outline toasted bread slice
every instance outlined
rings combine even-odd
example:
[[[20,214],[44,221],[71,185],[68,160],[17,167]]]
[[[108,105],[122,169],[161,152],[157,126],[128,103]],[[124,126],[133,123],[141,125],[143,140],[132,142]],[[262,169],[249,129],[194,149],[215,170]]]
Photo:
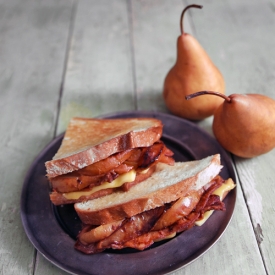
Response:
[[[163,126],[161,121],[153,118],[137,118],[115,119],[74,118],[70,121],[61,145],[58,151],[51,161],[46,162],[47,176],[51,178],[81,169],[100,160],[104,159],[113,154],[121,151],[137,147],[146,147],[151,145],[155,142],[159,140],[162,134],[162,130]]]
[[[178,162],[171,166],[162,163],[158,163],[154,174],[144,181],[133,187],[128,192],[121,192],[113,193],[104,197],[88,201],[75,204],[75,209],[82,222],[86,224],[92,224],[96,225],[105,224],[120,220],[157,207],[162,206],[166,203],[169,203],[187,195],[190,192],[196,190],[203,193],[203,187],[207,185],[214,177],[218,175],[222,167],[220,164],[220,155],[218,154],[201,160],[186,162]]]

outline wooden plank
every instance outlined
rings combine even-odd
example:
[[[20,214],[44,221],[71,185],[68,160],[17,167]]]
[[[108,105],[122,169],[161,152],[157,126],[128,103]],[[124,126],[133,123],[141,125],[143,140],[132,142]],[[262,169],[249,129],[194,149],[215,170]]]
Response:
[[[143,110],[155,110],[167,112],[162,96],[162,92],[164,79],[169,70],[175,64],[176,50],[176,40],[180,33],[180,14],[183,7],[182,1],[177,0],[171,1],[131,1],[132,11],[133,42],[136,79],[136,90],[138,102],[138,109]],[[187,17],[185,21],[187,32],[191,28]]]
[[[131,110],[135,109],[135,100],[133,86],[133,81],[132,64],[129,31],[127,7],[127,1],[101,1],[81,0],[78,4],[70,50],[60,114],[58,132],[63,131],[66,127],[68,122],[72,116],[96,116],[101,114],[125,110]]]
[[[1,149],[0,171],[3,183],[0,188],[1,213],[0,224],[1,240],[0,269],[3,274],[33,274],[34,266],[33,262],[34,250],[23,232],[19,216],[19,203],[22,180],[31,162],[36,155],[53,136],[59,90],[62,82],[62,74],[72,9],[72,1],[6,1],[0,0],[0,107],[4,116],[0,123]],[[135,96],[137,92],[137,109],[150,109],[166,111],[160,94],[164,76],[174,62],[176,37],[178,36],[178,15],[183,6],[181,1],[119,1],[113,2],[79,0],[70,49],[59,120],[58,132],[63,131],[70,117],[75,115],[92,116],[114,111],[132,109],[136,107]],[[225,76],[228,93],[238,92],[243,93],[253,91],[273,96],[274,79],[273,75],[274,39],[272,35],[274,27],[272,4],[240,1],[222,3],[213,0],[206,3],[202,11],[192,12],[188,17],[193,23],[189,30],[196,36]],[[274,210],[272,203],[274,192],[270,183],[274,177],[272,163],[275,151],[251,160],[235,159],[238,173],[244,192],[239,187],[236,210],[232,222],[222,238],[212,249],[192,264],[174,274],[192,273],[201,274],[224,274],[266,274],[265,267],[269,274],[274,274],[274,233],[275,222],[272,217]],[[51,264],[38,253],[34,274],[41,274],[67,274]],[[211,133],[211,119],[197,123]],[[260,247],[260,251],[249,218],[251,217]],[[132,25],[134,32],[133,38],[128,34]],[[264,258],[265,268],[260,257]],[[245,210],[247,202],[249,213]],[[263,45],[267,45],[262,51]]]
[[[0,131],[1,135],[0,146],[1,150],[0,169],[1,178],[0,193],[0,234],[1,238],[0,259],[0,274],[33,274],[34,262],[34,248],[27,239],[21,224],[20,215],[20,197],[22,185],[25,175],[33,159],[39,152],[53,137],[57,103],[62,76],[63,67],[71,8],[71,1],[62,0],[36,1],[27,0],[23,1],[14,0],[6,1],[0,0],[0,106],[1,110]]]
[[[138,110],[155,110],[163,112],[168,112],[164,102],[162,94],[164,79],[170,69],[174,64],[176,59],[177,50],[176,46],[177,38],[180,34],[180,15],[184,6],[181,0],[174,0],[172,1],[132,1],[132,16],[134,59],[135,65],[137,104]],[[194,28],[191,27],[191,12],[185,13],[184,22],[184,28],[187,33],[195,33]],[[212,135],[212,116],[202,121],[198,121],[198,125],[202,126],[208,133]]]
[[[262,274],[266,274],[261,258],[260,252],[256,241],[255,240],[253,229],[248,220],[249,213],[247,212],[242,192],[238,181],[238,184],[237,198],[235,211],[231,222],[219,241],[206,253],[202,257],[176,273],[173,275],[186,274],[215,274],[220,275],[229,274],[251,274],[255,275]]]
[[[44,257],[38,251],[36,259],[35,273],[33,274],[42,275],[47,275],[51,274],[58,275],[64,275],[71,274],[59,268],[55,265],[51,263]]]
[[[196,30],[201,42],[207,49],[224,74],[227,88],[227,94],[238,93],[256,93],[263,94],[275,99],[275,94],[273,88],[275,83],[274,74],[275,65],[273,61],[275,58],[274,46],[275,48],[274,28],[275,24],[274,11],[274,5],[268,1],[255,1],[231,1],[227,3],[215,1],[209,1],[205,6],[203,10],[203,15],[194,14],[194,22],[196,22]],[[273,164],[275,154],[275,150],[267,154],[250,160],[246,160],[239,158],[234,158],[246,201],[259,245],[261,254],[268,274],[275,274],[275,265],[274,258],[275,252],[274,237],[275,225],[273,199],[275,195],[275,190],[271,186],[271,182],[275,175]]]
[[[235,158],[238,169],[238,173],[240,177],[244,191],[247,206],[248,206],[254,228],[255,233],[266,268],[268,274],[274,274],[275,272],[274,256],[275,252],[274,233],[275,228],[274,211],[274,205],[273,201],[274,195],[273,180],[275,176],[274,166],[275,150],[274,150],[266,154],[252,159],[247,159]]]
[[[166,1],[132,1],[134,34],[135,65],[138,100],[138,109],[155,109],[161,111],[165,111],[161,95],[164,77],[175,61],[175,46],[176,40],[179,34],[179,16],[183,6],[176,1],[171,4]],[[233,274],[242,271],[241,274],[265,274],[265,271],[250,220],[249,213],[245,211],[246,207],[241,188],[238,189],[238,201],[233,219],[226,233],[216,245],[209,252],[189,266],[175,273],[178,274],[184,273],[188,274],[195,271],[196,274],[213,274],[213,267],[216,274]],[[224,41],[227,34],[224,29],[232,15],[228,13],[227,5],[216,1],[212,1],[206,5],[203,11],[199,10],[187,14],[189,19],[191,16],[192,23],[187,27],[187,32],[191,32],[206,49],[215,64],[224,72],[226,68],[224,58],[223,51],[226,45],[219,42],[218,38]],[[212,118],[196,123],[212,134],[211,126]],[[242,255],[241,259],[238,255]]]
[[[76,13],[70,46],[63,91],[57,133],[64,131],[70,118],[74,116],[83,116],[89,117],[111,112],[126,110],[131,110],[135,108],[135,100],[133,86],[133,81],[129,32],[127,6],[126,1],[90,1],[82,0],[77,2]],[[36,274],[67,274],[66,272],[59,269],[44,259],[39,252],[37,256]]]

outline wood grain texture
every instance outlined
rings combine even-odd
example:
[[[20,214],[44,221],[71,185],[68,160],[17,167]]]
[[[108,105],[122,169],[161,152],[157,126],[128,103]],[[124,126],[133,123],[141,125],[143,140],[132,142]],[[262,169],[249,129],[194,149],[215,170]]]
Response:
[[[175,62],[176,54],[176,50],[175,46],[176,40],[179,35],[179,17],[184,5],[175,1],[171,6],[165,1],[133,1],[133,23],[135,58],[135,65],[137,89],[138,107],[142,109],[152,109],[161,111],[165,111],[165,107],[161,96],[163,80],[167,72]],[[178,271],[174,274],[190,273],[196,270],[195,274],[212,274],[213,270],[213,259],[215,259],[215,274],[234,274],[238,268],[241,274],[265,274],[265,270],[261,258],[248,212],[243,212],[236,210],[232,223],[223,238],[213,248],[202,257],[186,268]],[[221,31],[226,27],[227,21],[223,21],[224,13],[227,11],[226,4],[220,4],[215,1],[211,1],[214,3],[205,3],[206,8],[199,10],[191,10],[186,14],[185,25],[186,31],[194,35],[207,51],[213,61],[221,70],[226,71],[223,55],[219,54],[221,45],[218,40],[220,36],[222,41],[226,35],[221,36]],[[211,126],[213,118],[209,118],[203,121],[196,122],[198,126],[203,128],[213,136]],[[246,209],[246,204],[242,197],[242,193],[239,187],[239,209]],[[215,23],[211,18],[215,15],[219,20],[219,24]],[[236,232],[240,232],[238,237],[235,241]],[[246,255],[240,259],[239,254]],[[148,62],[149,58],[153,62]],[[177,23],[172,24],[173,20]],[[248,266],[247,262],[251,262]],[[162,35],[162,30],[165,35]]]
[[[47,275],[51,274],[56,275],[65,275],[69,274],[69,273],[59,268],[53,264],[51,263],[46,259],[45,259],[43,255],[42,255],[38,252],[36,257],[36,261],[34,273],[36,275]]]
[[[154,110],[168,112],[163,100],[162,93],[164,79],[170,68],[174,65],[176,58],[176,44],[177,38],[180,34],[180,15],[183,8],[183,4],[181,0],[165,1],[131,1],[131,12],[133,36],[133,42],[135,69],[137,102],[138,110]],[[190,31],[188,16],[184,19],[186,31]]]
[[[275,152],[274,150],[266,154],[252,159],[247,159],[235,158],[240,179],[243,187],[246,203],[250,213],[256,237],[268,274],[274,274],[275,272],[274,260],[275,250],[275,241],[274,232],[275,228],[274,211],[275,211],[273,199],[275,194],[273,186],[274,176],[275,178],[274,164]]]
[[[0,106],[1,110],[0,131],[0,148],[1,152],[0,165],[1,182],[0,189],[0,234],[1,238],[0,255],[0,273],[5,275],[16,274],[33,274],[35,258],[34,248],[27,239],[20,220],[20,197],[22,185],[26,172],[34,158],[53,137],[61,79],[63,69],[64,53],[67,37],[67,29],[70,19],[70,12],[71,2],[62,0],[56,1],[19,1],[15,0],[7,1],[0,0]]]
[[[257,243],[255,240],[252,226],[247,220],[248,213],[244,206],[245,204],[242,193],[239,187],[238,191],[237,200],[235,211],[231,222],[221,238],[211,249],[195,262],[180,270],[173,275],[186,274],[217,274],[221,275],[242,274],[252,274],[256,275],[261,274],[265,274],[265,270],[262,262],[261,261],[261,257]]]
[[[132,61],[131,56],[128,18],[127,5],[127,1],[99,1],[83,0],[78,2],[70,48],[60,114],[58,132],[64,131],[71,116],[95,116],[106,113],[125,110],[133,110],[135,107],[135,100],[133,86]]]
[[[275,67],[275,37],[270,33],[273,33],[275,24],[275,8],[274,1],[255,1],[231,1],[227,3],[215,1],[207,1],[204,5],[203,12],[203,16],[194,13],[193,19],[197,34],[201,42],[222,71],[226,81],[227,90],[227,94],[239,93],[243,94],[248,93],[257,93],[265,95],[275,99],[274,85],[275,79],[274,75]],[[275,175],[273,167],[273,163],[275,156],[275,149],[267,154],[248,160],[234,157],[237,171],[244,194],[246,204],[249,210],[249,214],[253,223],[253,229],[258,242],[261,255],[262,256],[267,274],[275,274],[275,264],[274,260],[275,252],[275,240],[274,233],[275,229],[274,208],[272,199],[275,194],[274,188],[271,188],[271,182]],[[213,13],[215,17],[213,21]]]
[[[0,106],[1,110],[0,131],[0,171],[2,182],[0,186],[0,274],[68,274],[49,262],[32,247],[25,234],[20,221],[20,195],[24,177],[33,159],[54,136],[56,127],[58,133],[63,132],[71,116],[95,116],[112,112],[132,109],[167,111],[161,95],[164,77],[176,60],[176,40],[179,33],[179,16],[183,7],[194,2],[178,0],[128,0],[113,1],[77,0],[12,0],[8,1],[0,0]],[[185,29],[195,36],[224,75],[227,94],[238,93],[259,93],[275,98],[274,88],[275,80],[275,31],[275,1],[233,0],[229,1],[205,0],[203,10],[190,10],[185,19]],[[172,273],[173,275],[186,274],[275,274],[275,224],[273,199],[275,194],[273,183],[275,176],[274,162],[275,154],[275,150],[263,155],[249,160],[233,157],[239,181],[236,209],[232,221],[223,236],[210,250],[197,260],[184,268]],[[195,123],[213,135],[211,130],[212,118]]]

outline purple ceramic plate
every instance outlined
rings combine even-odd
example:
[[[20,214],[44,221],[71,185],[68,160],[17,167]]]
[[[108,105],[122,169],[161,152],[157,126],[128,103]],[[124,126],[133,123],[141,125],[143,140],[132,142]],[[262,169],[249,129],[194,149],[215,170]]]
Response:
[[[95,255],[85,255],[74,249],[75,238],[80,228],[80,222],[72,205],[54,207],[49,199],[49,186],[45,176],[46,172],[44,163],[52,158],[58,149],[64,135],[60,135],[53,140],[38,156],[33,163],[25,179],[21,196],[21,217],[24,228],[28,237],[36,249],[48,260],[60,268],[72,274],[88,275],[103,274],[122,275],[133,274],[165,274],[181,268],[195,260],[213,246],[222,235],[230,221],[234,210],[236,195],[236,188],[225,198],[226,212],[216,211],[202,227],[195,227],[166,242],[159,243],[144,251],[137,251],[132,249],[114,250],[108,250]],[[168,114],[153,112],[132,111],[112,114],[103,117],[108,118],[145,117],[152,117],[160,119],[164,125],[163,139],[166,145],[174,151],[176,161],[183,161],[200,159],[213,154],[220,153],[223,167],[221,175],[225,178],[231,177],[236,182],[230,156],[210,135],[191,122]]]

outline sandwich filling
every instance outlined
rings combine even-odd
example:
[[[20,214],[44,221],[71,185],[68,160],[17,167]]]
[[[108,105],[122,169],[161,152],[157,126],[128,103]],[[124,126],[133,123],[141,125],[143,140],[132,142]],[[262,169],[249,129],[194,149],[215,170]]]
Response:
[[[86,254],[93,254],[98,253],[110,248],[115,249],[122,249],[127,247],[142,250],[146,249],[155,242],[173,237],[177,234],[191,228],[195,225],[202,225],[215,209],[225,211],[225,206],[222,201],[226,194],[236,186],[230,178],[226,181],[219,176],[217,176],[203,188],[198,191],[193,190],[184,197],[178,199],[178,200],[150,210],[143,212],[132,217],[99,226],[85,225],[79,234],[75,246],[76,249]]]
[[[51,201],[56,205],[76,202],[95,198],[112,193],[114,190],[121,189],[124,191],[128,190],[133,186],[151,176],[154,171],[156,163],[160,162],[172,165],[174,165],[173,152],[166,147],[163,142],[159,141],[148,147],[142,147],[126,150],[112,155],[107,158],[92,164],[79,170],[75,171],[49,179],[51,183],[52,189],[50,196]]]

